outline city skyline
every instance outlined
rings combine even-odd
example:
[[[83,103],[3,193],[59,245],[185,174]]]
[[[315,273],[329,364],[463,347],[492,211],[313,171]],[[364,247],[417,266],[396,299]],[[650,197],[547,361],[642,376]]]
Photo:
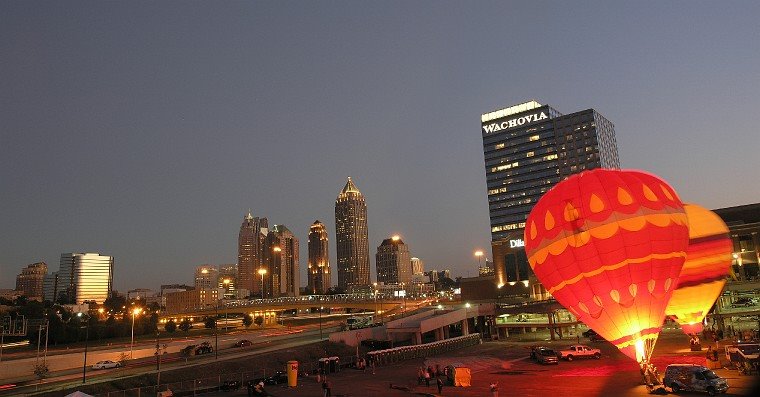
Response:
[[[103,252],[115,258],[114,287],[119,291],[168,283],[191,283],[194,266],[237,262],[237,231],[247,208],[287,225],[303,243],[312,220],[321,219],[332,234],[335,189],[351,174],[369,201],[369,243],[374,247],[389,235],[400,234],[430,268],[450,268],[455,275],[477,275],[476,250],[491,251],[480,126],[480,114],[532,98],[567,113],[590,106],[614,122],[622,168],[644,169],[667,179],[685,200],[713,209],[758,202],[760,187],[752,183],[760,160],[755,154],[760,56],[746,49],[756,47],[753,15],[760,13],[757,2],[688,5],[651,2],[631,4],[462,3],[458,2],[369,3],[115,4],[4,3],[0,15],[0,50],[6,57],[0,75],[0,143],[0,236],[0,288],[14,288],[15,276],[29,263],[57,264],[62,252]],[[300,244],[300,256],[306,259],[306,244]],[[329,258],[335,272],[335,249]]]

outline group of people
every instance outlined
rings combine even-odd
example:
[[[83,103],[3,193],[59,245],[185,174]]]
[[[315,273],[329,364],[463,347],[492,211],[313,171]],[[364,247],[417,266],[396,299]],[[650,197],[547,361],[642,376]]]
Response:
[[[264,383],[265,382],[261,381],[253,385],[249,384],[248,389],[248,396],[270,396],[264,388]]]
[[[440,365],[437,364],[435,369],[429,365],[427,369],[423,367],[418,368],[418,385],[420,385],[424,382],[427,387],[429,387],[432,379],[435,379],[436,385],[438,389],[438,393],[441,394],[445,382],[441,378],[441,376],[447,376],[448,367],[441,371]]]

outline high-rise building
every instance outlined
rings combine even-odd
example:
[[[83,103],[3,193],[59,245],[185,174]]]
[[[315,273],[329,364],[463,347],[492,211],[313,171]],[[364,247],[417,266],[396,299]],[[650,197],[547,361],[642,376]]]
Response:
[[[219,271],[215,265],[206,264],[196,267],[194,277],[194,285],[195,289],[214,289],[218,287]]]
[[[367,218],[367,210],[365,198],[349,177],[345,185],[337,197],[335,205],[335,212],[338,282],[338,287],[345,290],[370,286],[370,271]]]
[[[113,257],[101,255],[97,253],[65,253],[61,255],[57,286],[56,290],[64,293],[64,303],[80,304],[84,302],[91,302],[102,303],[111,295],[113,282],[113,269],[114,261]],[[62,293],[58,292],[59,298]]]
[[[236,297],[236,292],[238,289],[238,264],[228,264],[226,265],[218,265],[219,270],[216,287],[224,290],[223,294],[223,298],[228,299],[232,299]]]
[[[410,284],[412,277],[412,267],[410,254],[408,246],[401,240],[399,236],[394,236],[384,240],[377,249],[376,258],[377,281],[387,284]]]
[[[420,259],[416,257],[411,257],[412,274],[416,275],[424,273],[424,262]]]
[[[300,290],[299,244],[298,240],[286,226],[282,225],[276,225],[269,231],[265,241],[264,252],[264,267],[266,270],[264,295],[268,297],[291,296],[300,296]]]
[[[268,232],[268,223],[267,218],[252,217],[250,210],[246,216],[245,216],[239,232],[238,249],[238,288],[250,291],[253,295],[257,295],[261,293],[261,285],[259,271],[263,266],[264,251],[264,241]]]
[[[325,225],[317,219],[310,227],[308,237],[308,265],[307,269],[308,275],[308,291],[312,294],[325,294],[331,285],[331,276],[329,260],[328,239],[328,234],[326,230]]]
[[[31,264],[23,269],[16,279],[16,290],[24,292],[23,293],[25,297],[43,299],[43,290],[44,278],[47,274],[47,264],[44,262],[40,262]]]
[[[601,168],[620,169],[614,125],[593,109],[563,115],[551,107],[534,101],[530,101],[481,115],[481,131],[483,143],[491,229],[493,257],[496,282],[501,286],[508,282],[524,281],[533,276],[524,251],[523,233],[527,216],[540,197],[557,183],[568,176],[588,169]]]
[[[48,301],[55,303],[59,302],[59,298],[61,290],[59,288],[59,271],[57,271],[46,274],[43,279],[43,300]]]

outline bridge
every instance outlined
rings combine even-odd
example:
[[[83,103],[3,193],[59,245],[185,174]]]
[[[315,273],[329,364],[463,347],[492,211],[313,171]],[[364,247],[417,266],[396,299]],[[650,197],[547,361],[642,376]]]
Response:
[[[307,309],[323,307],[328,308],[362,309],[380,313],[387,312],[409,305],[418,306],[424,302],[434,301],[437,299],[424,295],[405,297],[400,297],[387,294],[377,294],[365,293],[359,294],[311,295],[262,299],[222,300],[215,305],[209,304],[191,307],[181,311],[165,313],[161,318],[170,318],[201,317],[215,315],[220,313],[235,314],[258,313],[267,313],[298,309]]]

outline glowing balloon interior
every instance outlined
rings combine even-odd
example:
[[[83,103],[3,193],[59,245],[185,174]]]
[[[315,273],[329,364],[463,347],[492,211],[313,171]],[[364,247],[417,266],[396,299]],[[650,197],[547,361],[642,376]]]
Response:
[[[729,237],[729,231],[726,225],[718,215],[711,211],[697,205],[685,204],[685,208],[689,224],[689,243],[686,260],[680,274],[678,283],[666,310],[666,314],[673,317],[681,326],[682,330],[687,334],[696,334],[702,331],[702,322],[710,309],[719,296],[726,282],[726,278],[729,274],[731,265],[732,243]]]
[[[540,199],[526,220],[525,245],[530,265],[538,278],[555,298],[578,318],[620,349],[623,353],[639,362],[648,360],[660,331],[667,304],[673,292],[686,255],[688,240],[688,221],[682,203],[673,188],[658,177],[640,171],[595,169],[571,176],[558,184]]]

